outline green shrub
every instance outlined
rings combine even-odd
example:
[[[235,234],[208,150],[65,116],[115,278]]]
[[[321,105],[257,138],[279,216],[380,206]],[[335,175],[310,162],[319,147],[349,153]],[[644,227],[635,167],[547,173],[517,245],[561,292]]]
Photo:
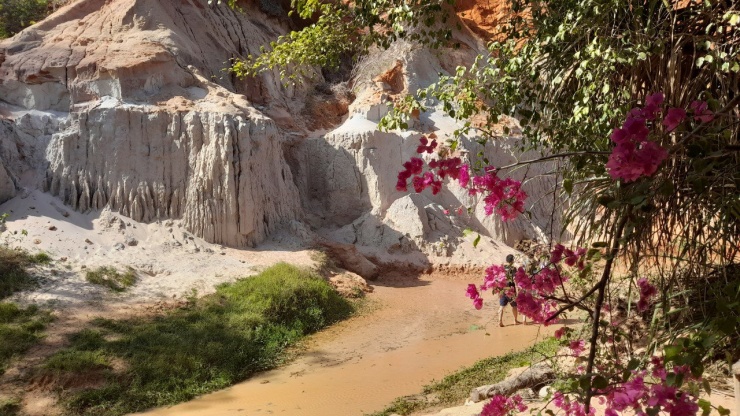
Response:
[[[36,283],[35,279],[28,273],[27,268],[35,264],[48,264],[52,259],[45,253],[40,253],[32,255],[25,251],[12,249],[4,246],[0,246],[0,299],[7,297],[16,292],[34,287]]]
[[[114,359],[124,362],[122,374],[110,373],[106,384],[98,388],[75,392],[62,392],[62,399],[72,415],[119,415],[185,401],[202,394],[229,386],[259,371],[274,367],[286,359],[285,350],[304,336],[350,315],[354,306],[334,292],[328,283],[313,273],[285,264],[277,264],[256,276],[218,287],[216,293],[194,301],[185,308],[172,311],[160,316],[123,320],[98,319],[93,321],[94,329],[80,332],[70,337],[71,346],[52,357],[44,364],[46,369],[72,373],[107,365]]]
[[[7,416],[13,416],[17,415],[20,410],[21,404],[21,400],[17,398],[10,398],[6,399],[0,399],[0,415]]]
[[[46,17],[50,10],[50,1],[46,0],[0,0],[0,38],[12,36],[29,26],[41,20]]]
[[[123,274],[113,267],[107,266],[105,267],[99,267],[86,273],[86,280],[90,283],[106,287],[115,292],[122,292],[135,284],[137,280],[136,274],[133,268],[129,267]]]

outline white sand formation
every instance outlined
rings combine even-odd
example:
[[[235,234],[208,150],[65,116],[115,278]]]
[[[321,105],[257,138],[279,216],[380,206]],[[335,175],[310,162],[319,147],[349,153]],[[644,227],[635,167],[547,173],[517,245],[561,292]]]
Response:
[[[41,189],[56,196],[72,209],[85,213],[107,209],[143,223],[177,219],[185,230],[211,243],[240,248],[256,245],[278,230],[317,232],[327,239],[357,245],[360,252],[381,263],[409,262],[423,268],[432,263],[484,264],[500,259],[516,239],[543,237],[551,228],[551,199],[540,198],[554,179],[546,176],[525,183],[533,216],[508,223],[483,215],[482,204],[453,183],[437,195],[409,195],[395,190],[396,175],[403,162],[413,155],[420,135],[434,132],[442,141],[460,126],[437,110],[419,117],[408,132],[379,133],[377,123],[388,108],[388,100],[436,81],[439,74],[470,63],[483,43],[470,32],[456,33],[461,49],[433,51],[402,43],[365,59],[351,83],[357,99],[349,106],[330,104],[327,109],[348,112],[340,126],[328,131],[309,131],[315,120],[308,120],[306,105],[317,105],[314,87],[321,77],[297,87],[285,87],[272,72],[240,81],[225,71],[230,59],[257,53],[260,47],[289,29],[291,20],[266,14],[256,5],[245,3],[243,13],[199,0],[164,2],[153,0],[77,0],[43,21],[0,44],[0,203],[25,190]],[[487,147],[486,156],[498,166],[515,161],[517,139],[510,136]],[[486,236],[475,250],[461,230],[469,228]],[[473,135],[463,140],[461,155],[474,154],[480,150]],[[473,214],[453,215],[456,207],[474,206]],[[547,166],[527,173],[530,178],[547,171]],[[289,237],[278,237],[279,242],[294,243]]]

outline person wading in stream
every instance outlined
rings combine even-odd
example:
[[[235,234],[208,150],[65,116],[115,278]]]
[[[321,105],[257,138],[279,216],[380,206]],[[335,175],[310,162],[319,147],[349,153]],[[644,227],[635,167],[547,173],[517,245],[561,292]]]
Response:
[[[516,272],[516,269],[513,264],[514,260],[514,256],[510,253],[506,258],[507,263],[505,266],[509,289],[499,292],[499,305],[500,305],[498,317],[499,317],[499,326],[504,328],[503,319],[504,308],[507,304],[511,304],[512,310],[514,316],[515,324],[519,324],[521,323],[518,319],[517,305],[513,298],[516,296],[516,287],[514,281],[514,276]],[[511,298],[507,295],[513,296]]]

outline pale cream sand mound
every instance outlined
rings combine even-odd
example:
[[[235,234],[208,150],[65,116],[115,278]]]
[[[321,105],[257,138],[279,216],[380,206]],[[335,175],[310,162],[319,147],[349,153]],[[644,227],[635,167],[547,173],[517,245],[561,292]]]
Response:
[[[129,304],[154,302],[193,294],[194,289],[199,294],[213,292],[214,285],[253,274],[263,267],[282,261],[300,265],[310,265],[309,251],[297,248],[293,250],[277,249],[268,243],[254,250],[237,250],[209,243],[185,231],[176,220],[166,220],[147,224],[139,223],[108,210],[83,214],[64,206],[59,199],[39,191],[29,191],[0,206],[0,213],[9,213],[6,229],[0,238],[11,247],[21,247],[33,252],[44,251],[55,260],[50,266],[41,267],[36,271],[46,281],[38,290],[16,294],[14,301],[61,304],[71,306],[102,300],[121,301]],[[85,278],[86,272],[99,266],[112,266],[122,270],[132,266],[138,277],[137,283],[123,294],[113,294],[105,288],[88,283]]]

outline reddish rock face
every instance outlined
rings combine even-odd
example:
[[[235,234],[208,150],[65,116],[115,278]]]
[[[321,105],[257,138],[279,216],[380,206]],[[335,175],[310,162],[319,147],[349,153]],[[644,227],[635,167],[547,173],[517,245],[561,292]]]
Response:
[[[472,31],[486,40],[492,40],[496,38],[497,28],[499,24],[504,22],[511,12],[505,1],[499,0],[460,0],[455,2],[455,8],[459,17]]]

